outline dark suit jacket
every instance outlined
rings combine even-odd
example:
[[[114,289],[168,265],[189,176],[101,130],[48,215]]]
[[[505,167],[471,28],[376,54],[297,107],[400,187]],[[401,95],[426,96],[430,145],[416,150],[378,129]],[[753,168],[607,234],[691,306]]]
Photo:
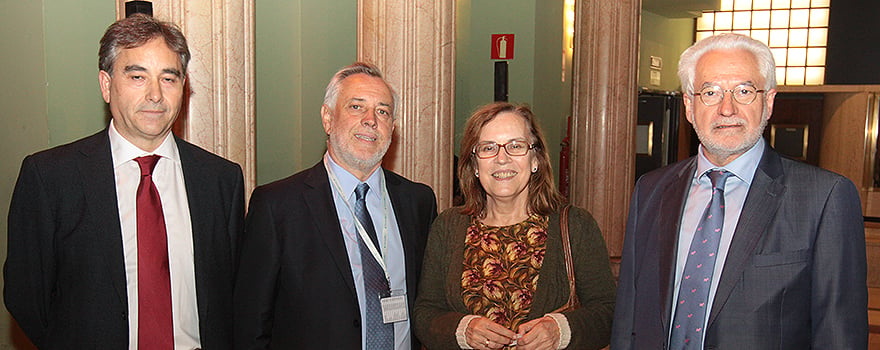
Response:
[[[709,316],[704,345],[706,349],[867,349],[867,319],[866,257],[863,221],[858,192],[851,181],[839,175],[780,156],[767,145],[748,193],[734,234]],[[696,158],[692,158],[644,175],[639,181],[632,197],[623,252],[611,345],[611,349],[663,349],[667,347],[678,234],[683,207],[696,166]]]
[[[279,181],[259,187],[255,190],[250,202],[235,292],[235,349],[361,349],[361,321],[354,281],[326,170],[322,162],[316,166]],[[397,220],[406,258],[406,282],[411,316],[428,232],[432,221],[436,216],[436,201],[433,191],[425,185],[414,183],[385,169],[386,185]],[[411,331],[411,338],[415,345],[415,335]]]
[[[108,129],[75,142],[31,155],[24,159],[10,207],[8,226],[8,255],[4,269],[5,279],[4,297],[7,308],[33,343],[41,349],[124,349],[128,347],[128,306],[122,241]],[[239,166],[179,139],[175,139],[180,154],[193,228],[194,258],[201,342],[204,349],[231,349],[233,275],[237,241],[243,228],[243,179]]]

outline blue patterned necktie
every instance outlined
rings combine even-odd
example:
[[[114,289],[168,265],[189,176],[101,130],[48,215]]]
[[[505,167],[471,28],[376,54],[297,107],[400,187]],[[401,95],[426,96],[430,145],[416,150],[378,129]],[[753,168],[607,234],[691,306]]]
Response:
[[[712,170],[708,175],[712,183],[713,188],[712,197],[704,213],[691,243],[682,277],[673,320],[670,341],[670,349],[674,350],[685,349],[702,349],[703,329],[707,312],[708,298],[713,275],[716,258],[724,221],[724,190],[726,179],[732,174],[723,170]]]
[[[394,328],[392,323],[384,324],[380,298],[391,294],[388,281],[383,270],[359,235],[358,236],[364,281],[366,319],[364,323],[366,330],[366,340],[365,349],[392,349],[394,341]],[[369,184],[363,183],[358,185],[355,191],[356,196],[355,215],[369,235],[375,246],[379,250],[378,240],[374,225],[366,206],[366,194],[369,189]]]

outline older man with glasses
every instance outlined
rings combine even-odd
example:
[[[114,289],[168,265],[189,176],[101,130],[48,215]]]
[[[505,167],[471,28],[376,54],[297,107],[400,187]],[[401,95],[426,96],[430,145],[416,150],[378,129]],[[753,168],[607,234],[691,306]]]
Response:
[[[693,126],[701,143],[697,156],[646,174],[638,181],[631,202],[624,245],[611,344],[612,349],[867,349],[867,314],[866,261],[863,220],[858,192],[850,180],[842,176],[781,156],[760,137],[770,117],[776,93],[775,65],[771,51],[763,43],[739,34],[720,34],[700,41],[682,53],[679,68],[687,119]]]

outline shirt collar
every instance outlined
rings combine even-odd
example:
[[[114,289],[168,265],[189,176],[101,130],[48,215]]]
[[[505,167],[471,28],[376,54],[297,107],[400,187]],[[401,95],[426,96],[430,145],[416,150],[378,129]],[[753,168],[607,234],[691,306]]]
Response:
[[[179,154],[172,133],[168,134],[158,148],[152,152],[145,151],[136,146],[122,136],[115,127],[111,120],[109,127],[109,137],[114,168],[116,168],[125,163],[138,157],[155,154],[173,161],[179,164]]]
[[[747,184],[750,185],[752,181],[759,162],[763,154],[765,147],[765,141],[761,136],[753,147],[723,167],[716,166],[709,161],[703,153],[703,148],[702,143],[699,147],[697,161],[697,169],[693,177],[697,180],[708,171],[713,169],[720,168],[728,171]]]
[[[337,178],[344,194],[346,198],[350,198],[356,188],[362,181],[345,169],[336,163],[329,155],[330,154],[326,152],[324,156],[331,169]],[[381,199],[380,192],[382,180],[384,177],[384,172],[380,170],[383,168],[380,165],[364,182],[369,185],[370,189],[367,193],[367,196],[376,196],[377,199]]]

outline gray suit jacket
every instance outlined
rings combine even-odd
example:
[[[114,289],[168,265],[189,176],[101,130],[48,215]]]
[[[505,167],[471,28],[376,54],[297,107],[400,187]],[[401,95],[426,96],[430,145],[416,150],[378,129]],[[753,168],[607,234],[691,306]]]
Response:
[[[8,226],[8,254],[4,269],[4,295],[7,308],[29,338],[39,349],[124,349],[128,347],[128,308],[122,239],[109,138],[107,129],[89,137],[25,157],[10,206]],[[242,174],[239,166],[179,139],[175,139],[180,154],[192,224],[196,287],[201,341],[204,349],[231,349],[233,275],[237,241],[243,228],[244,207]]]
[[[710,314],[704,344],[706,349],[867,349],[867,316],[866,257],[863,220],[858,192],[851,181],[839,175],[786,158],[767,146],[748,192],[720,279]],[[624,245],[613,327],[611,349],[663,349],[667,347],[678,235],[683,208],[696,164],[695,157],[644,175],[637,183],[631,202]]]

